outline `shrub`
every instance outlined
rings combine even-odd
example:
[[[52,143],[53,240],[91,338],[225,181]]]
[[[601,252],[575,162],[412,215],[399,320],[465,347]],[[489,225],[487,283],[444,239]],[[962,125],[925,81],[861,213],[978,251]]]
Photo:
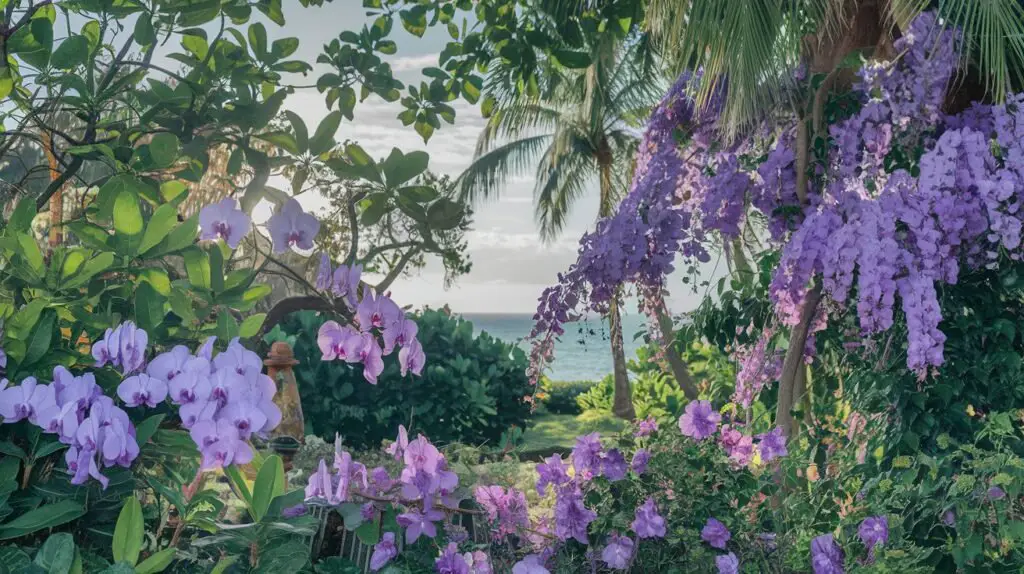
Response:
[[[659,372],[649,371],[641,374],[632,381],[632,399],[638,418],[644,418],[651,416],[658,418],[671,415],[677,415],[680,411],[680,406],[686,403],[685,395],[672,378]],[[614,382],[611,374],[576,399],[581,411],[594,411],[611,413],[614,395]]]
[[[548,412],[554,414],[567,414],[571,415],[580,414],[582,410],[578,403],[577,398],[598,384],[594,381],[553,381],[546,378],[541,381],[541,388],[544,395],[542,406]]]
[[[399,424],[406,425],[411,433],[423,433],[436,442],[497,443],[503,432],[515,425],[522,427],[526,423],[531,406],[522,399],[531,391],[525,372],[527,364],[525,354],[518,348],[483,333],[474,337],[471,322],[429,309],[415,317],[419,329],[418,336],[427,357],[427,364],[420,378],[402,377],[398,364],[388,361],[375,386],[365,384],[362,365],[352,365],[339,361],[324,362],[317,344],[317,331],[326,318],[311,312],[294,313],[281,325],[267,336],[267,340],[287,339],[292,343],[298,364],[295,369],[308,431],[332,440],[335,432],[341,433],[346,445],[355,448],[378,447],[384,439],[392,439]]]

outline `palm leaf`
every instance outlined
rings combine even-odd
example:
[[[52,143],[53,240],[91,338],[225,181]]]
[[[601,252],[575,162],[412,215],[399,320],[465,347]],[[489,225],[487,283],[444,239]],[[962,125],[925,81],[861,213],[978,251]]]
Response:
[[[539,153],[551,141],[551,134],[541,134],[512,141],[496,147],[476,158],[473,162],[456,180],[460,201],[476,204],[493,197],[502,191],[507,180],[528,171],[536,160]]]
[[[593,155],[588,151],[589,144],[567,131],[559,133],[545,152],[537,167],[535,191],[535,216],[543,241],[549,242],[559,235],[564,227],[568,215],[576,201],[584,194],[589,177],[596,170]]]

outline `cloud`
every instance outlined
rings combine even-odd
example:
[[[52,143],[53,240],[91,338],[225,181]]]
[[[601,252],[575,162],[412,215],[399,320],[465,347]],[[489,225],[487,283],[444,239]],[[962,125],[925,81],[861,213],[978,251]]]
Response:
[[[426,67],[437,66],[439,53],[432,53],[413,56],[407,56],[386,60],[391,66],[392,70],[396,72],[411,71],[418,71]]]

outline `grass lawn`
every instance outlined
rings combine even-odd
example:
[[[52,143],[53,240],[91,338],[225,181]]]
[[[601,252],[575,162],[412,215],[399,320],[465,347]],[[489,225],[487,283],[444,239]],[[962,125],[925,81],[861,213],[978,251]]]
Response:
[[[533,425],[524,433],[522,451],[524,456],[549,455],[555,452],[571,450],[577,436],[594,432],[605,434],[613,434],[621,431],[625,425],[624,421],[609,414],[587,413],[583,415],[540,414],[533,421]]]

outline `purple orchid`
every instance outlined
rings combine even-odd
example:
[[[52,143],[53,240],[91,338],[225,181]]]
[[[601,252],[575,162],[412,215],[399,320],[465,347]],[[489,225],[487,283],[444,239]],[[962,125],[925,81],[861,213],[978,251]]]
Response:
[[[667,527],[665,519],[658,514],[657,507],[653,498],[648,498],[644,504],[637,508],[634,520],[631,527],[640,539],[648,538],[665,538],[667,531]]]
[[[199,401],[206,402],[210,395],[211,390],[211,386],[208,378],[189,372],[181,372],[168,383],[168,393],[171,399],[175,404],[183,406],[191,404]]]
[[[332,292],[336,297],[343,298],[351,308],[355,308],[358,304],[357,299],[362,270],[362,265],[354,265],[350,267],[341,264],[334,272],[331,285]]]
[[[384,367],[381,348],[378,343],[376,338],[370,333],[362,333],[362,348],[359,354],[359,357],[364,366],[364,378],[371,384],[376,385],[378,376],[383,372]]]
[[[162,380],[143,373],[126,378],[117,388],[117,394],[125,403],[129,407],[137,407],[143,404],[151,408],[155,407],[166,399],[168,394],[168,385]]]
[[[116,464],[129,469],[132,462],[139,454],[139,447],[134,436],[134,429],[124,425],[121,420],[114,418],[104,428],[102,444],[102,456],[104,465],[108,467]]]
[[[405,452],[409,445],[408,433],[404,425],[399,425],[398,435],[395,441],[387,447],[386,452],[391,455],[397,460],[400,460],[404,458]]]
[[[458,546],[454,543],[449,543],[444,549],[441,554],[435,561],[435,566],[437,574],[470,574],[470,568],[464,557],[458,553]]]
[[[697,400],[688,403],[684,413],[679,420],[679,427],[683,435],[698,440],[703,440],[713,435],[717,430],[721,416],[712,406],[710,402]]]
[[[709,518],[701,532],[701,538],[711,546],[720,549],[725,549],[727,543],[731,538],[731,534],[726,526],[721,522],[714,518]]]
[[[232,198],[226,198],[221,201],[206,206],[199,212],[199,224],[201,231],[200,240],[210,240],[223,239],[231,249],[235,249],[241,241],[249,232],[251,225],[251,219],[237,205],[237,201]]]
[[[266,225],[272,239],[274,252],[279,254],[287,251],[293,246],[303,250],[313,249],[313,241],[320,229],[320,221],[314,216],[304,212],[297,199],[291,198],[268,220]]]
[[[192,373],[209,375],[211,366],[208,359],[193,356],[186,346],[178,345],[170,351],[158,355],[147,365],[146,372],[149,376],[171,383],[177,376],[187,371]]]
[[[437,530],[434,522],[441,521],[444,517],[444,513],[432,507],[427,507],[424,511],[414,510],[398,515],[397,520],[398,524],[406,529],[406,544],[413,544],[422,534],[434,539],[437,535]]]
[[[214,369],[218,371],[223,370],[234,370],[237,374],[246,375],[261,373],[263,369],[263,361],[257,353],[245,348],[236,337],[230,341],[225,351],[217,355],[212,362]]]
[[[249,444],[239,438],[236,427],[229,420],[221,419],[216,421],[206,420],[201,420],[195,423],[190,431],[191,438],[199,446],[202,457],[202,469],[207,470],[229,466],[233,464],[246,464],[253,459],[253,451]]]
[[[378,294],[371,291],[365,293],[363,298],[359,303],[356,310],[357,318],[360,329],[365,332],[373,328],[384,330],[390,328],[399,323],[404,318],[401,310],[396,303],[385,294]]]
[[[217,337],[215,336],[209,336],[204,342],[196,351],[196,357],[205,359],[208,361],[212,361],[212,353]]]
[[[404,346],[399,352],[400,373],[404,377],[410,372],[416,375],[420,375],[425,364],[425,354],[418,340],[412,338],[412,341]]]
[[[238,438],[244,441],[249,439],[254,432],[260,432],[267,426],[268,418],[264,411],[256,404],[245,400],[231,401],[217,414],[218,424],[226,421],[236,429]]]
[[[130,320],[118,326],[121,333],[119,339],[119,346],[120,366],[124,374],[130,374],[140,369],[145,361],[145,354],[148,342],[148,335],[145,330],[139,328]]]
[[[4,417],[3,423],[14,423],[24,419],[35,425],[49,420],[56,416],[58,409],[53,386],[38,383],[34,377],[26,377],[20,385],[6,388],[0,391],[0,416]]]
[[[418,330],[418,326],[416,322],[410,319],[401,318],[385,328],[382,334],[384,342],[384,354],[387,355],[391,354],[396,346],[406,346],[415,341]]]
[[[613,533],[608,544],[603,550],[601,554],[601,558],[611,569],[624,570],[628,568],[633,556],[635,545],[632,539],[622,536],[617,533]]]
[[[363,345],[363,340],[361,334],[350,326],[342,326],[334,321],[327,321],[319,328],[317,342],[322,354],[322,360],[333,360],[337,359],[352,362],[359,360]]]
[[[370,570],[375,572],[379,570],[398,555],[398,549],[396,543],[394,532],[385,532],[382,536],[381,540],[375,545],[370,560]]]
[[[321,458],[317,471],[310,476],[305,491],[305,498],[307,501],[316,499],[325,500],[331,505],[335,505],[341,502],[334,499],[332,480],[330,472],[325,461]]]

